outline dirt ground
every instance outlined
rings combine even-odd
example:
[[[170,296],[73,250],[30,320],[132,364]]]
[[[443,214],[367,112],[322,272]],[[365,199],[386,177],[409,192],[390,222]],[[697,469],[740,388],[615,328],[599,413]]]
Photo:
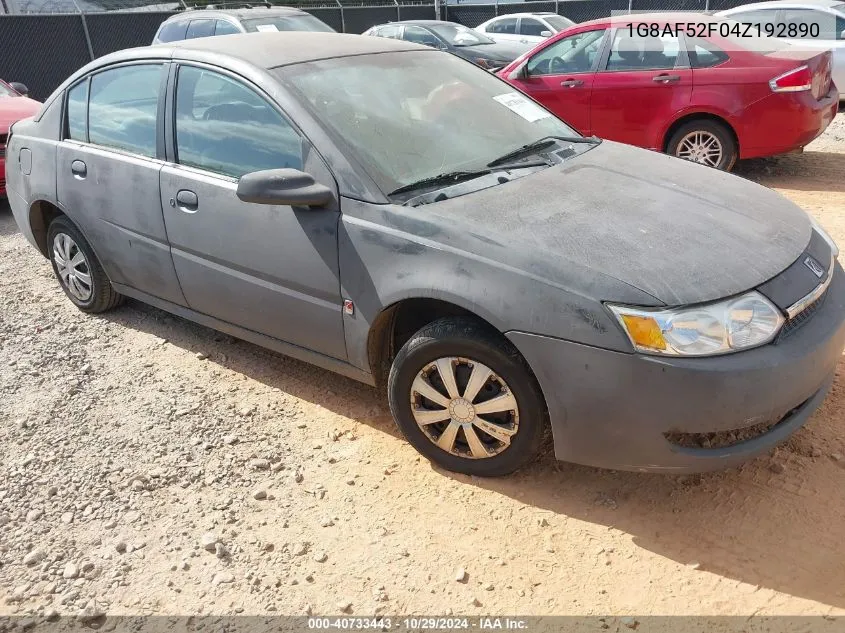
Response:
[[[98,614],[322,614],[346,611],[355,614],[814,614],[845,615],[845,361],[826,403],[786,446],[738,469],[703,476],[679,477],[611,472],[554,462],[550,454],[515,476],[490,481],[436,470],[401,439],[380,396],[366,386],[230,338],[133,301],[101,317],[85,316],[65,299],[47,263],[18,233],[7,206],[0,218],[0,614]],[[804,154],[740,164],[736,173],[773,187],[812,213],[845,246],[845,114]]]

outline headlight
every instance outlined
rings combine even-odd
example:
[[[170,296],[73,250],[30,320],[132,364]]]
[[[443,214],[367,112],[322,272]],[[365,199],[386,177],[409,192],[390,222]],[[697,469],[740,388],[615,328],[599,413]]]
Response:
[[[832,238],[820,224],[810,215],[809,218],[813,227],[823,238],[829,245],[832,251],[833,257],[837,257],[839,253],[839,249],[837,245]]]
[[[639,308],[607,304],[609,308],[620,322],[636,350],[647,353],[682,356],[705,356],[723,354],[763,345],[774,339],[784,322],[784,317],[773,304],[758,292],[752,291],[734,298],[710,304],[689,307],[669,308]]]

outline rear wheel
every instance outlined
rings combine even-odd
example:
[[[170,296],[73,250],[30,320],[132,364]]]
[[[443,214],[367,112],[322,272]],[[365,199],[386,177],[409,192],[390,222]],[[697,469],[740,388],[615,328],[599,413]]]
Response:
[[[699,119],[684,124],[674,132],[669,141],[667,148],[668,154],[687,160],[725,171],[730,171],[736,162],[737,156],[737,145],[731,132],[725,125],[709,119]]]
[[[448,317],[434,322],[418,331],[400,350],[393,362],[388,380],[388,393],[391,410],[398,425],[409,442],[428,459],[449,470],[478,476],[495,476],[508,474],[536,458],[542,441],[546,417],[543,397],[527,364],[510,342],[484,323],[465,317]]]
[[[48,229],[48,242],[49,256],[56,276],[63,290],[70,300],[82,311],[92,313],[104,312],[120,304],[124,297],[115,291],[90,246],[81,233],[70,220],[63,216],[59,216],[52,221]]]

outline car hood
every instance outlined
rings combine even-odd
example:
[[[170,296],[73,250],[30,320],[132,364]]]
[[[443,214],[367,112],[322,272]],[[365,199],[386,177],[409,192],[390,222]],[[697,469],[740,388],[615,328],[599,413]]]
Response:
[[[501,185],[422,207],[446,220],[465,222],[490,242],[508,245],[494,256],[511,258],[508,264],[542,269],[554,284],[573,285],[571,276],[584,267],[635,287],[670,306],[715,300],[749,290],[779,274],[798,258],[811,238],[811,225],[807,214],[777,193],[742,178],[668,156],[605,140],[598,146],[561,164]],[[614,300],[608,296],[596,296],[602,300]]]
[[[456,47],[458,51],[462,51],[472,57],[482,57],[497,61],[509,63],[518,57],[528,49],[524,45],[522,47],[500,42],[490,44],[481,44],[477,45]]]
[[[33,116],[37,113],[41,106],[40,102],[24,97],[2,97],[0,100],[0,134],[6,134],[10,126],[15,122],[21,119]]]

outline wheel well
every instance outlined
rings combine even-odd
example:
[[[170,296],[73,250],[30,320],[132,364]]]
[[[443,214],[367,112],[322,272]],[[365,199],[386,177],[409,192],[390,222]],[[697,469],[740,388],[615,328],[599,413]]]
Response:
[[[64,214],[57,206],[45,201],[37,201],[30,206],[29,221],[30,227],[40,252],[46,257],[48,256],[47,235],[47,231],[50,224],[56,217]]]
[[[682,126],[692,121],[699,120],[709,120],[722,125],[729,131],[733,138],[736,145],[738,157],[740,148],[738,136],[732,126],[723,118],[713,114],[700,112],[685,115],[672,123],[665,135],[663,141],[663,151],[667,153],[669,143],[675,132]]]
[[[377,386],[382,389],[386,384],[391,364],[397,352],[410,339],[413,334],[426,325],[441,318],[451,316],[470,316],[492,327],[488,322],[470,311],[451,303],[442,300],[423,298],[401,300],[384,309],[376,318],[371,326],[368,338],[368,356],[370,368]]]

